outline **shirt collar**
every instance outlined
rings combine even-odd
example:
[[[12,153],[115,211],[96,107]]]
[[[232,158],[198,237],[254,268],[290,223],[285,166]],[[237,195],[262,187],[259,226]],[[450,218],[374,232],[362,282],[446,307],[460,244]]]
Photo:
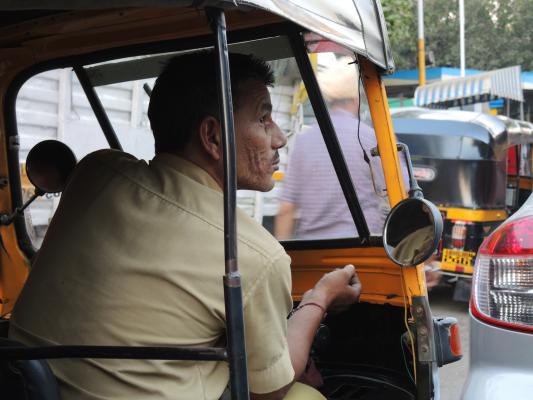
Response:
[[[206,171],[197,165],[177,155],[166,153],[160,153],[155,156],[151,162],[163,164],[168,167],[183,174],[193,180],[201,184],[219,192],[223,191],[212,176]]]

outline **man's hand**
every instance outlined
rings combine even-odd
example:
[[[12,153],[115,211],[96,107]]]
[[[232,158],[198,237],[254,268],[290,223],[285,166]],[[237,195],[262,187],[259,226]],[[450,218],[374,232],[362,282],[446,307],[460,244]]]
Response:
[[[313,289],[306,292],[303,297],[298,310],[288,319],[287,338],[292,365],[295,373],[295,381],[302,377],[319,384],[319,375],[305,373],[313,340],[319,325],[324,315],[324,310],[335,311],[346,308],[357,301],[361,292],[361,284],[358,278],[353,265],[348,265],[343,268],[330,272],[323,276]],[[301,307],[307,303],[315,303],[315,306]]]
[[[310,302],[317,302],[325,307],[330,312],[340,311],[347,308],[354,303],[358,301],[362,287],[360,281],[353,265],[346,265],[344,268],[335,270],[324,275],[311,291],[306,292],[301,303]]]

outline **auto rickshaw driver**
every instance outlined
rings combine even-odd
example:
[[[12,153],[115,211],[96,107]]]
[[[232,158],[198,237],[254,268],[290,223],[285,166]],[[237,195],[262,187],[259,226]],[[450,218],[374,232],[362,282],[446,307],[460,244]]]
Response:
[[[30,345],[67,344],[94,344],[139,346],[178,345],[202,346],[218,344],[224,337],[224,300],[218,268],[223,258],[222,178],[223,174],[221,131],[218,116],[214,57],[209,53],[197,53],[175,58],[159,77],[152,94],[149,114],[156,143],[156,157],[148,164],[121,152],[106,150],[91,154],[79,163],[65,192],[11,319],[10,337]],[[328,273],[306,294],[287,322],[286,317],[292,306],[289,258],[279,243],[251,218],[238,210],[239,261],[243,278],[243,293],[250,388],[253,399],[298,398],[311,399],[310,388],[292,384],[304,376],[314,334],[325,312],[357,302],[361,287],[353,265]],[[172,398],[217,399],[227,393],[228,369],[224,362],[202,363],[167,361],[86,359],[49,361],[60,384],[61,395],[67,399],[125,398],[162,399]],[[273,83],[272,74],[265,63],[248,56],[234,55],[229,57],[233,81],[237,154],[237,183],[239,188],[267,191],[273,187],[272,175],[278,164],[277,150],[286,143],[285,136],[272,119],[270,97],[267,87]],[[78,224],[70,223],[75,215]]]

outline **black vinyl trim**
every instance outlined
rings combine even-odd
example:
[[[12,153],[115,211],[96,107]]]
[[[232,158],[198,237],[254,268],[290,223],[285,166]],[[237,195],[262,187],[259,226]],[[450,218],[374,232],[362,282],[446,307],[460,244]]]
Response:
[[[283,241],[281,243],[285,250],[289,251],[294,250],[294,251],[301,250],[320,250],[337,249],[352,248],[356,247],[361,248],[365,248],[378,247],[383,248],[383,237],[371,236],[365,241],[360,238],[347,238],[331,239],[309,240],[297,240]]]
[[[0,347],[0,360],[13,359],[20,360],[43,359],[76,358],[126,359],[174,360],[203,360],[224,361],[228,359],[226,348],[210,347],[199,348],[179,347],[156,347],[134,346],[61,346],[32,347],[18,346]]]

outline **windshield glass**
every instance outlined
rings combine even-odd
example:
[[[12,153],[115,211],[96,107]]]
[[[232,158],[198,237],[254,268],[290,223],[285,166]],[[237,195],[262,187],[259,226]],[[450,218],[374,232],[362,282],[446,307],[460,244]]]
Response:
[[[272,118],[287,137],[287,145],[279,150],[280,159],[279,170],[274,173],[275,186],[270,192],[238,190],[238,206],[263,225],[280,240],[350,238],[357,236],[357,232],[319,129],[288,40],[280,36],[229,45],[231,52],[253,54],[267,61],[274,72],[275,84],[269,90],[272,103]],[[357,67],[353,53],[331,42],[320,40],[315,36],[307,36],[310,59],[327,103],[360,202],[372,235],[380,235],[388,204],[385,194],[379,157],[372,156],[372,150],[376,145],[365,93],[357,78]],[[25,156],[31,147],[42,140],[53,138],[63,141],[73,150],[79,160],[92,151],[109,147],[85,94],[74,72],[69,68],[47,72],[36,76],[24,85],[17,100],[18,127],[21,139],[21,159],[22,185],[25,199],[33,194],[33,188],[24,175]],[[124,150],[140,159],[149,160],[154,156],[154,142],[147,113],[151,89],[162,65],[177,53],[168,53],[113,60],[84,67]],[[32,204],[26,214],[29,233],[35,247],[39,246],[59,200],[60,194],[44,196]],[[289,203],[292,213],[283,215]],[[31,108],[32,120],[27,119]],[[364,160],[366,152],[369,163]]]
[[[377,144],[364,90],[359,78],[359,69],[354,53],[332,42],[313,34],[307,34],[305,38],[309,57],[328,108],[339,143],[345,159],[370,231],[372,235],[381,235],[385,218],[389,210],[379,157],[373,156]],[[295,101],[297,120],[288,148],[288,161],[280,195],[282,205],[292,204],[295,220],[291,238],[297,239],[346,238],[359,236],[326,147],[303,85]]]

